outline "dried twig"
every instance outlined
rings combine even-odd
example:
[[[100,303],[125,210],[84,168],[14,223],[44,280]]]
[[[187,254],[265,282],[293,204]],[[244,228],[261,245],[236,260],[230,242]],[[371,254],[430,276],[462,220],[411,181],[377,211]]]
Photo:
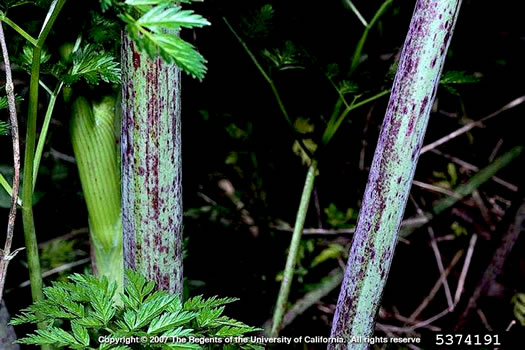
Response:
[[[412,185],[431,191],[444,194],[455,198],[460,199],[463,197],[453,191],[434,185],[414,180]]]
[[[444,272],[440,277],[431,290],[428,295],[410,316],[406,322],[409,323],[413,323],[415,320],[428,305],[435,296],[448,275],[460,259],[463,254],[463,250],[461,250],[456,253],[451,262]]]
[[[58,266],[50,270],[43,272],[42,275],[43,278],[46,278],[54,274],[68,270],[69,270],[77,266],[78,266],[89,263],[91,260],[91,258],[84,258],[77,261],[75,261]],[[18,288],[21,288],[26,287],[30,285],[30,282],[31,281],[27,280],[18,285]]]
[[[510,102],[501,108],[487,116],[479,120],[471,122],[467,124],[446,136],[443,137],[423,147],[422,148],[420,153],[423,154],[449,141],[454,138],[467,132],[476,127],[482,126],[484,122],[498,115],[507,110],[515,107],[525,102],[525,96],[522,96]]]
[[[461,294],[463,291],[465,281],[472,257],[474,249],[477,239],[477,234],[473,234],[470,241],[469,246],[463,267],[460,276],[455,294],[454,299],[454,305],[457,305],[459,301]]]
[[[8,102],[10,122],[10,129],[12,138],[14,167],[13,189],[11,199],[11,207],[9,213],[8,224],[5,244],[3,251],[0,251],[0,300],[2,299],[7,269],[8,263],[19,250],[18,249],[11,253],[11,248],[14,230],[16,215],[16,208],[18,196],[20,179],[20,158],[19,135],[15,101],[14,88],[12,78],[10,62],[2,24],[0,21],[0,44],[4,61],[4,65],[6,77],[6,84],[5,86]]]
[[[490,325],[482,309],[478,308],[477,310],[478,316],[479,316],[481,321],[484,325],[487,330],[491,332],[493,331],[493,329]]]
[[[432,227],[428,226],[428,231],[431,238],[431,246],[434,253],[438,268],[442,277],[445,293],[449,307],[449,311],[453,311],[454,307],[454,302],[453,304],[450,288],[446,277],[444,268],[443,263],[441,258],[441,254],[437,245],[436,239]]]
[[[496,250],[490,263],[486,269],[481,279],[478,283],[471,297],[456,326],[456,329],[461,329],[467,321],[470,311],[477,306],[477,303],[479,299],[487,290],[490,285],[494,282],[498,275],[502,272],[504,264],[520,234],[524,230],[525,224],[525,198],[523,198],[519,207],[516,212],[513,223],[510,226],[501,239],[501,243]]]

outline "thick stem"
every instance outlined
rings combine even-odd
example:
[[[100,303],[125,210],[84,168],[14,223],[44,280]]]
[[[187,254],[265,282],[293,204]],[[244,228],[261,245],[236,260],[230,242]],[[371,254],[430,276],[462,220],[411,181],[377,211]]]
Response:
[[[135,270],[156,283],[157,287],[182,296],[183,285],[182,262],[182,203],[181,170],[180,71],[176,65],[165,63],[161,58],[151,59],[137,48],[126,32],[122,35],[122,130],[121,145],[122,167],[122,206],[124,242],[124,266]]]
[[[111,281],[115,281],[120,288],[123,284],[122,228],[121,207],[120,170],[118,166],[118,150],[114,135],[114,128],[116,100],[110,96],[106,96],[98,103],[94,103],[93,107],[85,98],[80,97],[74,102],[72,110],[71,129],[71,138],[83,191],[89,215],[90,238],[95,258],[93,263],[94,269],[98,275],[107,277]]]
[[[310,199],[314,185],[317,168],[317,162],[313,161],[308,170],[295,223],[294,230],[291,241],[282,280],[274,313],[272,327],[270,335],[272,337],[277,337],[281,328],[294,274],[297,258],[300,243]]]
[[[332,337],[343,337],[347,342],[348,349],[367,349],[369,344],[350,342],[352,336],[368,337],[373,334],[374,322],[393,257],[399,228],[406,204],[431,109],[445,58],[456,21],[461,0],[418,0],[415,9],[405,43],[373,161],[345,274],[338,301],[331,332]],[[330,344],[329,349],[335,349],[336,345]]]

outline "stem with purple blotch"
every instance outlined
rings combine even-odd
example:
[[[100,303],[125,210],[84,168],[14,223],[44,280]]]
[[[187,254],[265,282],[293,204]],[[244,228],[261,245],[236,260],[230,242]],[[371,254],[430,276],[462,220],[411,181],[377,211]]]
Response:
[[[182,262],[182,202],[181,169],[180,70],[175,64],[167,64],[159,57],[152,59],[145,53],[140,51],[128,34],[124,32],[122,38],[122,123],[121,144],[122,166],[122,203],[124,267],[139,272],[147,279],[154,282],[158,288],[182,296],[183,285]]]
[[[372,164],[352,245],[333,321],[331,336],[345,338],[348,349],[367,349],[369,344],[350,342],[351,337],[367,337],[373,334],[374,322],[391,264],[397,240],[397,236],[409,193],[434,98],[450,41],[455,25],[461,0],[417,0],[409,29],[402,52],[398,69]],[[337,345],[329,344],[329,349],[335,349]]]

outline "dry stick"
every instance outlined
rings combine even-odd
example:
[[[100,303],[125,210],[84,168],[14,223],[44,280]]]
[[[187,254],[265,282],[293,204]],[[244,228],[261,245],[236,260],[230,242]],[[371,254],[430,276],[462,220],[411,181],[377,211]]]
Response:
[[[450,312],[447,308],[439,313],[423,321],[421,321],[412,325],[404,327],[398,327],[397,330],[399,332],[404,332],[409,333],[419,328],[428,328],[433,322],[450,313]]]
[[[408,318],[407,323],[413,323],[416,318],[420,315],[433,299],[439,290],[441,286],[450,272],[455,266],[460,259],[463,254],[463,250],[461,250],[456,253],[451,262],[444,272],[440,277],[431,290],[428,295],[416,309]]]
[[[333,229],[311,228],[304,228],[303,231],[303,235],[331,235],[335,236],[342,235],[350,235],[355,233],[355,228],[339,229]],[[419,227],[419,226],[428,222],[428,218],[424,217],[415,217],[401,221],[401,227],[408,227],[415,226]],[[286,232],[293,232],[293,228],[287,224],[285,225],[270,225],[270,228]]]
[[[510,102],[501,108],[487,116],[479,120],[471,122],[467,124],[446,136],[443,137],[429,144],[424,146],[421,150],[421,155],[449,141],[454,138],[463,134],[476,127],[482,126],[484,122],[498,115],[507,110],[515,107],[525,102],[525,96],[522,96]]]
[[[13,185],[11,199],[11,207],[9,213],[8,224],[5,244],[3,251],[0,251],[0,300],[2,300],[7,268],[9,262],[19,250],[15,250],[11,255],[11,248],[14,230],[16,215],[16,208],[18,196],[20,180],[20,151],[18,126],[15,101],[14,88],[12,79],[10,62],[2,23],[0,20],[0,43],[4,60],[4,64],[6,76],[6,83],[5,87],[8,101],[10,121],[10,126],[12,138],[13,149],[14,171]]]
[[[493,331],[493,329],[490,325],[482,309],[478,308],[477,311],[478,316],[479,316],[481,321],[484,325],[487,330],[491,332]]]
[[[463,160],[440,151],[433,148],[432,152],[445,158],[448,159],[464,168],[472,171],[477,172],[481,169],[474,165]],[[511,191],[515,192],[519,191],[517,186],[502,179],[494,175],[491,180],[505,187]]]
[[[439,271],[442,276],[445,276],[445,273],[443,264],[440,251],[437,244],[434,232],[431,226],[428,227],[428,232],[431,238],[431,245],[437,264]],[[451,294],[451,293],[447,278],[443,278],[443,284],[447,301],[449,307],[449,311],[453,311],[454,305]]]
[[[470,312],[477,304],[478,299],[484,294],[489,286],[494,282],[498,275],[502,272],[505,262],[520,234],[524,230],[525,224],[525,199],[522,199],[521,204],[517,211],[513,222],[503,236],[500,244],[496,250],[491,261],[469,300],[467,305],[458,322],[456,329],[462,328],[467,319]]]
[[[433,185],[415,180],[414,179],[413,184],[413,185],[431,191],[444,194],[453,197],[457,197],[455,198],[461,199],[462,197],[453,191],[434,185]]]
[[[478,235],[477,234],[473,234],[470,241],[469,246],[463,267],[460,276],[455,294],[454,299],[454,306],[458,304],[463,290],[466,277],[470,264],[477,239]]]
[[[77,266],[78,266],[89,263],[91,260],[91,258],[84,258],[77,261],[75,261],[58,266],[52,269],[46,271],[42,273],[42,278],[46,278],[54,274],[68,270],[69,270]],[[31,281],[27,280],[18,285],[18,288],[22,288],[30,285],[30,282]]]

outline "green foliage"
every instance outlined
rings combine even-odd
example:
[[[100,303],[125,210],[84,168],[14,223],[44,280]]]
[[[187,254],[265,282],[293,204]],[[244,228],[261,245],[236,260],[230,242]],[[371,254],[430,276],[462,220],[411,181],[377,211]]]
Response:
[[[126,0],[125,7],[119,6],[120,11],[119,16],[126,24],[128,32],[139,48],[153,58],[160,55],[166,62],[174,62],[187,73],[199,79],[203,78],[206,71],[205,60],[190,43],[186,42],[177,35],[180,29],[202,27],[210,24],[206,19],[190,10],[184,10],[173,1],[167,0]],[[110,1],[101,1],[102,8],[107,10]],[[182,2],[192,2],[187,0]]]
[[[454,221],[451,225],[450,227],[456,237],[463,236],[463,235],[466,236],[468,235],[468,231],[466,228],[456,221]]]
[[[339,210],[334,203],[331,203],[328,208],[325,208],[324,211],[327,216],[327,221],[332,227],[337,228],[346,228],[355,226],[354,224],[350,224],[349,221],[355,222],[358,213],[352,208],[348,208],[345,212]]]
[[[78,81],[83,78],[88,83],[94,85],[98,85],[101,80],[107,83],[120,83],[120,66],[116,59],[109,53],[97,51],[93,46],[88,44],[84,47],[79,49],[73,53],[73,63],[70,71],[61,77],[68,86]]]
[[[206,299],[201,296],[196,296],[182,303],[179,298],[164,291],[154,291],[154,282],[148,282],[143,276],[128,270],[126,290],[118,296],[116,284],[105,279],[86,274],[72,274],[67,282],[55,282],[52,287],[44,288],[45,299],[34,303],[11,321],[13,325],[28,323],[46,322],[49,326],[18,340],[17,343],[39,345],[46,344],[74,349],[177,349],[181,348],[196,349],[204,348],[197,343],[187,342],[175,342],[176,338],[203,337],[214,337],[221,338],[233,336],[242,336],[257,329],[223,315],[225,305],[238,300],[234,298],[222,298],[214,297]],[[100,339],[114,340],[130,338],[139,337],[133,339],[142,339],[140,343],[120,345],[100,342]],[[254,348],[254,344],[239,344],[237,348]],[[167,342],[150,342],[149,339],[160,339],[155,337],[160,337]]]
[[[28,4],[34,5],[43,8],[49,8],[49,6],[52,0],[4,0],[1,5],[4,10],[5,11],[9,10],[8,9]]]
[[[32,46],[28,45],[24,46],[23,51],[18,61],[21,66],[28,71],[30,71],[32,63],[33,57],[33,50]],[[41,51],[40,57],[40,61],[42,65],[43,65],[49,61],[51,57],[51,55],[47,50],[43,49]]]
[[[263,50],[262,53],[273,65],[276,69],[280,70],[297,69],[306,69],[301,63],[301,53],[292,41],[286,41],[283,49],[272,49],[271,51],[267,49]]]
[[[462,84],[470,84],[479,82],[481,77],[477,74],[469,74],[463,71],[448,71],[444,72],[440,80],[440,84],[449,92],[454,95],[459,95],[458,90],[457,92],[456,86]]]
[[[512,302],[514,305],[514,315],[518,321],[519,321],[522,326],[525,326],[525,293],[518,293],[512,298]]]
[[[442,180],[438,182],[437,181],[436,185],[447,189],[452,189],[457,184],[458,178],[457,171],[456,167],[454,163],[448,163],[447,168],[447,173],[435,171],[434,170],[433,175],[437,178]]]
[[[7,135],[9,132],[10,127],[9,124],[2,121],[0,121],[0,135]]]
[[[108,18],[101,14],[96,12],[92,12],[90,22],[88,29],[88,36],[94,43],[101,44],[109,43],[112,44],[120,42],[120,33],[121,29],[118,21]]]
[[[338,243],[330,243],[328,247],[324,249],[312,260],[311,267],[314,267],[326,261],[343,257],[346,252],[346,248],[342,245]]]
[[[250,15],[246,16],[242,19],[243,31],[246,36],[250,38],[265,37],[269,34],[272,25],[274,14],[274,10],[271,4],[266,4],[260,8],[260,10],[255,12]]]

